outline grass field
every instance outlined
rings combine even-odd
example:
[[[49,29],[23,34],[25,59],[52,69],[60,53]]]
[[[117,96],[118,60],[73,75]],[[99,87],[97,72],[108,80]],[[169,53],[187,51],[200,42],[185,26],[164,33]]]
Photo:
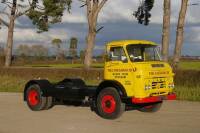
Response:
[[[4,75],[2,76],[0,76],[0,92],[23,92],[23,90],[25,86],[25,84],[31,79],[25,79],[18,76]],[[95,85],[99,84],[100,81],[96,80],[86,80],[86,84],[91,85]],[[49,80],[54,83],[55,82],[59,82],[56,80],[51,80],[53,79]]]
[[[200,70],[200,61],[184,61],[180,62],[180,69],[189,70]]]
[[[88,85],[97,85],[101,80],[103,76],[102,74],[102,70],[96,69],[90,72],[85,72],[81,69],[65,69],[68,68],[80,68],[84,66],[81,64],[65,64],[59,63],[61,64],[43,64],[25,65],[22,67],[14,67],[14,69],[6,69],[4,70],[0,68],[0,92],[22,92],[25,84],[26,84],[26,82],[34,78],[39,78],[37,77],[46,78],[50,80],[50,81],[55,82],[61,80],[66,77],[67,74],[70,77],[81,77],[85,80]],[[200,62],[194,61],[182,61],[180,64],[180,71],[177,71],[175,77],[176,91],[179,100],[185,100],[200,101]],[[99,64],[93,64],[93,68],[102,68],[103,64],[101,63],[97,63]]]
[[[28,80],[26,80],[22,78],[13,76],[5,75],[1,75],[0,78],[0,92],[22,92],[24,87],[24,86]]]
[[[63,63],[61,64],[31,64],[25,65],[22,67],[26,67],[41,68],[83,68],[83,64],[69,64]],[[181,63],[180,61],[179,68],[179,69],[186,70],[200,70],[200,61],[182,61]],[[104,63],[95,63],[91,65],[93,66],[91,67],[96,68],[102,68],[104,67]]]
[[[200,86],[194,87],[190,87],[177,85],[175,89],[176,94],[178,99],[181,100],[198,101],[200,101]]]
[[[178,72],[175,78],[176,87],[175,88],[176,93],[179,100],[185,100],[196,101],[200,101],[200,70],[199,72],[193,71],[181,71],[179,72]],[[12,75],[5,74],[7,75],[1,75],[0,78],[0,92],[23,92],[24,86],[32,77],[20,76],[15,75],[15,76],[11,74]],[[93,79],[95,80],[89,79],[85,79],[86,83],[89,85],[98,85],[101,80]],[[59,76],[59,74],[58,73],[54,72],[53,71],[53,75],[59,78],[55,79],[52,77],[48,79],[52,82],[54,82],[61,81],[59,80],[63,78]],[[38,71],[42,71],[44,69],[38,69]],[[58,74],[58,76],[56,76],[57,74]],[[31,76],[31,71],[30,74]],[[46,76],[48,76],[47,74]]]

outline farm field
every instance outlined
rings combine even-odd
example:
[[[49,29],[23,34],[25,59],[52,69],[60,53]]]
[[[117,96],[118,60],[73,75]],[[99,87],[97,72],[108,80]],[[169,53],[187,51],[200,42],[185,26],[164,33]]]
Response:
[[[55,64],[57,63],[52,64],[54,63],[50,64],[28,64],[20,66],[17,67],[26,67],[41,68],[82,68],[83,66],[83,64],[73,64],[61,63]],[[200,70],[200,61],[181,61],[179,65],[179,69],[186,70]],[[105,63],[93,63],[92,66],[94,68],[103,68],[104,64]]]
[[[189,70],[200,70],[200,61],[184,61],[180,62],[180,69]]]

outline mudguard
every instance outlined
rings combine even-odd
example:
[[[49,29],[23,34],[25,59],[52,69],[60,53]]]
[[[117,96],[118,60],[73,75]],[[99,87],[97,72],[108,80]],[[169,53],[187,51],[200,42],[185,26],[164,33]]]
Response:
[[[99,84],[99,85],[97,89],[97,94],[96,94],[97,96],[99,92],[103,89],[107,87],[112,87],[116,88],[119,93],[121,97],[127,97],[126,91],[124,87],[122,86],[124,85],[120,85],[122,84],[117,81],[113,80],[105,80],[103,81]]]

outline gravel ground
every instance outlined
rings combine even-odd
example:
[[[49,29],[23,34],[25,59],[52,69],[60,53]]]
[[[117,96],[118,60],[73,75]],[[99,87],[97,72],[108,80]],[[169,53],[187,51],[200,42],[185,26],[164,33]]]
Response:
[[[89,108],[85,107],[61,106],[62,105],[55,106],[51,109],[46,111],[34,112],[29,109],[26,104],[23,100],[21,93],[0,93],[0,133],[148,133],[200,133],[200,102],[174,101],[165,101],[160,111],[156,113],[144,113],[137,111],[133,111],[125,112],[122,117],[116,120],[106,120],[99,117],[93,112],[91,112]]]

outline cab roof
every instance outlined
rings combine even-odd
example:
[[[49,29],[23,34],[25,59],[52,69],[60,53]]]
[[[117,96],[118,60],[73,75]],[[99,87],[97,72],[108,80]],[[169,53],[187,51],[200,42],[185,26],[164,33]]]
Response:
[[[125,46],[129,44],[132,44],[139,45],[137,44],[142,45],[152,45],[156,46],[157,44],[153,42],[145,40],[116,40],[118,41],[113,41],[108,43],[107,46],[114,46],[112,45],[119,46]]]

